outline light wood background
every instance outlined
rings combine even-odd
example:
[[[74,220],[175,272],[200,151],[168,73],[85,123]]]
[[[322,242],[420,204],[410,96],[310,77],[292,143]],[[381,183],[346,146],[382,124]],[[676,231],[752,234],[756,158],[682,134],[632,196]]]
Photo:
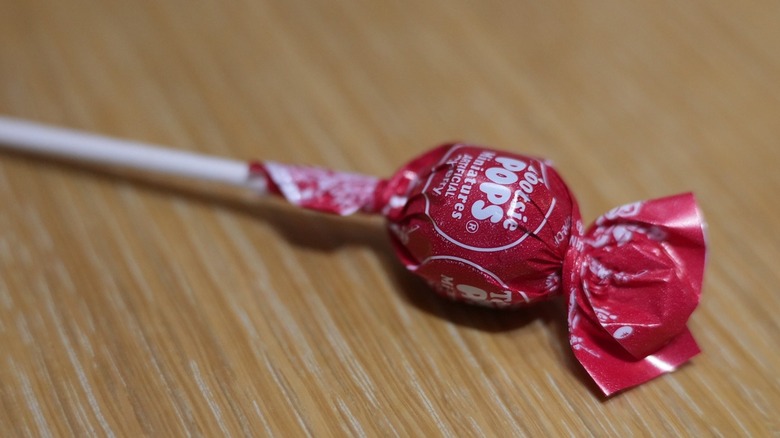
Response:
[[[491,311],[443,302],[398,266],[379,218],[326,218],[230,189],[0,153],[0,432],[1,436],[523,436],[779,436],[780,388],[778,342],[780,235],[780,2],[748,2],[368,1],[0,0],[0,114],[237,158],[270,159],[387,176],[413,156],[444,141],[461,139],[553,159],[576,193],[587,221],[621,203],[694,190],[708,219],[711,246],[702,303],[689,324],[705,352],[677,372],[604,401],[573,360],[567,343],[564,306],[558,300],[519,312]]]

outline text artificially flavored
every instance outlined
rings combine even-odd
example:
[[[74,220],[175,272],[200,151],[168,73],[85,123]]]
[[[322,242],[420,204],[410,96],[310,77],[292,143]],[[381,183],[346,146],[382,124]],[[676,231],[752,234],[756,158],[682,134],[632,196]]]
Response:
[[[466,144],[445,144],[415,159],[387,180],[308,167],[262,162],[252,164],[252,172],[267,179],[270,191],[301,207],[343,215],[360,212],[385,215],[395,251],[408,270],[423,278],[438,293],[455,300],[503,309],[524,306],[560,295],[568,302],[569,341],[577,359],[607,395],[642,383],[678,367],[700,351],[685,323],[699,302],[706,248],[702,218],[691,193],[634,203],[610,210],[585,229],[574,197],[548,161]]]

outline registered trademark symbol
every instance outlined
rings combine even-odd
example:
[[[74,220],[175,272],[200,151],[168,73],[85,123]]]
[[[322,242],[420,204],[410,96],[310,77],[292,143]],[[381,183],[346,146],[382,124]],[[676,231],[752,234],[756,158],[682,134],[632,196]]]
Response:
[[[479,224],[474,220],[471,220],[467,222],[466,227],[467,231],[471,233],[473,233],[477,232],[479,228]]]

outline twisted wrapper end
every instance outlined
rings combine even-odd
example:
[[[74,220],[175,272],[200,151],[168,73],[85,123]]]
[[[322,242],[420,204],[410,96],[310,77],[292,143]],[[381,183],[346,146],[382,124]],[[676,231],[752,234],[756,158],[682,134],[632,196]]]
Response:
[[[601,216],[585,233],[579,220],[572,229],[571,245],[564,264],[564,290],[568,297],[568,315],[571,345],[576,357],[606,395],[638,385],[678,367],[700,351],[685,324],[699,301],[703,278],[706,248],[703,220],[692,193],[620,206]]]
[[[390,179],[382,179],[367,175],[329,170],[317,167],[283,164],[267,161],[249,163],[249,177],[261,181],[265,191],[283,198],[291,204],[304,208],[321,212],[345,216],[360,212],[368,214],[380,214],[391,219],[405,205],[408,200],[406,195],[412,186],[420,181],[419,174],[422,169],[431,165],[430,156],[437,156],[453,145],[447,143],[412,161]]]
[[[304,208],[321,212],[346,216],[357,212],[374,213],[378,212],[378,204],[377,189],[382,181],[375,177],[359,174],[333,171],[316,167],[281,164],[273,162],[266,161],[249,163],[250,176],[264,180],[266,190],[274,195],[281,196],[291,204]]]

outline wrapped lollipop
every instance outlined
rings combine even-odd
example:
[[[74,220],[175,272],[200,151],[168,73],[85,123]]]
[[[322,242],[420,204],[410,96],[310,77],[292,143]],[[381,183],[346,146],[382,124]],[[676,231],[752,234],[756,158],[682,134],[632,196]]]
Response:
[[[691,193],[629,204],[607,212],[585,229],[576,201],[562,179],[547,160],[465,144],[445,144],[413,160],[388,179],[270,162],[243,162],[173,150],[0,117],[0,143],[11,148],[202,179],[220,181],[279,196],[300,207],[340,215],[363,213],[384,215],[396,254],[407,269],[424,279],[435,292],[454,300],[498,308],[515,308],[562,295],[568,304],[569,340],[575,356],[607,396],[675,369],[700,351],[685,324],[700,300],[706,247],[701,214]]]

